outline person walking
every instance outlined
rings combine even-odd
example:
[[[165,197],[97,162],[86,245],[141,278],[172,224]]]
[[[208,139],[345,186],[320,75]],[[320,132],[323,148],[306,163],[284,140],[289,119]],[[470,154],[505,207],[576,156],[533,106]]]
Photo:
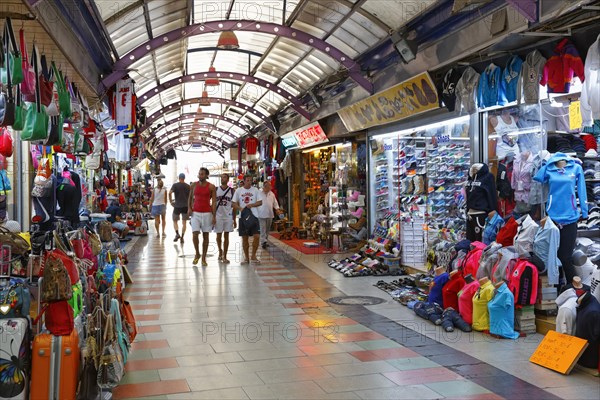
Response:
[[[207,168],[201,167],[198,175],[199,181],[191,185],[188,203],[188,214],[191,215],[191,225],[193,233],[193,242],[196,253],[192,264],[197,265],[199,260],[202,259],[202,266],[207,266],[206,258],[208,249],[209,239],[209,233],[216,224],[216,220],[215,216],[217,203],[215,186],[206,180],[209,178],[209,172]],[[200,256],[199,247],[199,233],[203,233],[202,253]]]
[[[232,200],[234,193],[234,189],[228,185],[230,176],[226,173],[221,174],[221,185],[217,189],[217,205],[215,230],[217,237],[216,237],[219,254],[219,261],[227,264],[231,262],[227,258],[229,243],[229,234],[236,226],[236,222],[232,207]]]
[[[160,177],[157,181],[157,187],[153,191],[150,199],[150,203],[152,206],[151,210],[151,214],[155,220],[155,228],[158,236],[160,237],[160,226],[162,220],[162,236],[166,238],[165,228],[166,230],[166,218],[165,220],[166,213],[167,191],[164,187],[164,183]]]
[[[263,249],[269,248],[268,238],[270,229],[274,215],[274,209],[279,210],[279,204],[274,193],[271,190],[271,183],[267,180],[263,185],[262,191],[260,191],[260,199],[262,200],[262,204],[258,209],[258,214],[260,230],[260,242]]]
[[[185,173],[180,173],[178,177],[179,181],[172,186],[169,192],[169,197],[170,203],[173,207],[173,212],[172,216],[176,235],[174,239],[174,242],[180,241],[183,245],[184,241],[184,238],[187,226],[188,214],[188,201],[190,193],[190,186],[185,181]],[[181,218],[182,224],[182,231],[181,235],[179,234],[178,223]]]
[[[239,224],[239,234],[242,238],[243,245],[244,259],[240,264],[248,264],[251,262],[255,264],[261,263],[256,257],[256,253],[259,245],[259,236],[258,207],[263,203],[260,199],[260,190],[252,186],[253,180],[252,176],[246,175],[243,182],[243,186],[237,189],[232,199],[233,209],[240,212]],[[252,249],[252,257],[249,256],[249,237],[253,236]]]

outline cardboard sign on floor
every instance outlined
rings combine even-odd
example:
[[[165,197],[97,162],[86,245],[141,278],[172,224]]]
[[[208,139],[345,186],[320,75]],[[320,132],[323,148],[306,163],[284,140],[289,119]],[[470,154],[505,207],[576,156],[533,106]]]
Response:
[[[550,329],[529,360],[531,362],[563,374],[568,375],[571,371],[582,354],[588,345],[586,340],[577,337],[559,333]]]

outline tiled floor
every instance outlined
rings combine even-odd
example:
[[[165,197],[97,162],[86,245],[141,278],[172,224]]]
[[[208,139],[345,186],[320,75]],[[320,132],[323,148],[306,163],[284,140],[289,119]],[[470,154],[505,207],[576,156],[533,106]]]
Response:
[[[182,247],[170,240],[149,236],[138,241],[129,253],[130,267],[135,282],[125,290],[138,321],[139,333],[130,356],[123,382],[113,393],[115,399],[137,398],[198,399],[428,399],[447,398],[478,399],[521,398],[600,398],[599,379],[575,370],[570,376],[563,376],[531,364],[527,360],[540,339],[537,335],[516,341],[500,341],[478,334],[447,334],[415,318],[414,314],[372,286],[376,278],[345,278],[325,265],[328,256],[302,256],[284,245],[261,252],[262,265],[241,267],[239,255],[232,250],[229,265],[219,265],[215,257],[209,257],[209,267],[194,267],[191,239]],[[387,301],[377,306],[331,306],[326,299],[343,295],[370,295],[383,298]],[[232,248],[240,250],[235,233]]]

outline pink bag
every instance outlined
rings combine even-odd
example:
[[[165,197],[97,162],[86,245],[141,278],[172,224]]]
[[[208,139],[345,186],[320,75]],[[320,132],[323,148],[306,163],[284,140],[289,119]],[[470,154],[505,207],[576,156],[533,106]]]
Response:
[[[22,57],[23,81],[20,86],[23,95],[35,95],[36,83],[37,78],[33,67],[29,61],[26,43],[24,37],[24,30],[20,29],[19,33],[20,37],[20,50]]]

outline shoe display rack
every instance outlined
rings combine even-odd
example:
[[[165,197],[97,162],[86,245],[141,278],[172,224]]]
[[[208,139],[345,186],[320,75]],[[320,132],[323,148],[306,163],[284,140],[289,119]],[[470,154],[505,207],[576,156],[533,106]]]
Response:
[[[596,156],[583,156],[582,159],[583,163],[584,175],[586,183],[586,190],[588,206],[588,219],[578,223],[578,237],[600,237],[600,157]]]

